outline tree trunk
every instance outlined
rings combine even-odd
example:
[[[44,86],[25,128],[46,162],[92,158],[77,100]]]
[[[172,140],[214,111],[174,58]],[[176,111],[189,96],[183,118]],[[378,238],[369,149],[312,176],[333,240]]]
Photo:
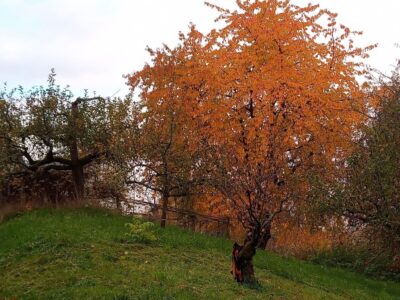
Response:
[[[168,194],[164,193],[163,195],[162,202],[162,209],[161,222],[160,224],[161,228],[165,228],[166,224],[167,215],[168,203],[168,198],[169,198]]]
[[[259,248],[265,249],[267,243],[271,236],[270,231],[271,227],[269,223],[268,225],[261,229],[261,231],[259,227],[255,227],[249,234],[242,246],[236,243],[233,245],[232,258],[232,270],[231,272],[237,282],[242,283],[251,283],[255,282],[255,276],[253,262],[253,258],[256,253],[256,249]]]
[[[122,212],[121,201],[120,197],[118,196],[120,195],[116,195],[115,197],[117,210],[120,212]]]
[[[254,269],[252,260],[256,252],[256,245],[250,241],[246,241],[243,246],[236,243],[234,244],[232,254],[232,270],[231,272],[237,282],[242,283],[251,283],[255,281]]]
[[[79,164],[72,166],[72,173],[74,189],[77,200],[82,200],[84,197],[84,192],[85,180],[84,175],[83,166]]]
[[[264,250],[266,249],[267,244],[271,237],[271,224],[269,224],[266,226],[261,231],[261,235],[258,243],[257,248]]]
[[[71,107],[72,113],[72,127],[71,138],[70,155],[72,166],[72,175],[75,194],[77,200],[82,200],[84,197],[84,186],[85,184],[84,179],[84,175],[83,166],[79,162],[79,155],[77,138],[76,134],[77,130],[76,122],[78,115],[78,102],[73,102]]]

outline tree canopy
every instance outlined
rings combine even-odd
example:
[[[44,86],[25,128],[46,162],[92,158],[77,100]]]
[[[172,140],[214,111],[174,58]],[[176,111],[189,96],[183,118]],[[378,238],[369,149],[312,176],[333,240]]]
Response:
[[[21,182],[16,185],[17,189],[28,189],[35,181],[44,182],[51,177],[49,172],[57,172],[70,171],[73,185],[72,195],[78,198],[83,197],[85,179],[83,167],[102,157],[109,154],[115,138],[123,123],[121,112],[127,113],[126,107],[129,103],[122,101],[112,101],[106,98],[85,96],[74,99],[71,91],[67,88],[63,89],[55,83],[55,74],[53,70],[49,75],[47,87],[36,87],[26,93],[22,88],[8,92],[4,90],[0,95],[0,131],[1,163],[3,171],[2,180],[11,183]],[[47,182],[46,187],[52,186]]]

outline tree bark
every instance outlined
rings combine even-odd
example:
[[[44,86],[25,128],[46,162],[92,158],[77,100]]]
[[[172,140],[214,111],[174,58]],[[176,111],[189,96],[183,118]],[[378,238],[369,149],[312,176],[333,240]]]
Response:
[[[250,241],[246,241],[243,246],[236,243],[234,244],[232,254],[232,270],[231,272],[235,280],[239,283],[251,283],[255,281],[255,278],[253,262],[252,260],[256,252],[256,245]]]
[[[73,102],[71,107],[72,113],[72,128],[73,132],[71,134],[72,139],[70,149],[70,156],[72,167],[72,175],[75,194],[77,200],[82,200],[84,197],[84,184],[85,186],[84,176],[83,165],[79,163],[79,155],[77,139],[76,132],[77,128],[76,127],[76,122],[78,115],[78,101]]]
[[[269,224],[262,229],[260,238],[258,243],[257,248],[264,250],[265,250],[268,243],[268,242],[272,236],[271,235],[271,225]]]
[[[165,228],[166,224],[167,215],[168,205],[168,201],[169,195],[165,193],[164,192],[162,199],[162,209],[161,222],[160,224],[161,228]]]
[[[72,173],[74,189],[77,200],[82,200],[84,197],[84,192],[85,182],[83,166],[79,164],[75,164],[77,165],[73,165],[72,169]]]
[[[232,258],[232,270],[231,272],[237,282],[242,283],[251,283],[255,282],[255,275],[254,271],[253,258],[256,253],[256,249],[259,248],[265,249],[269,239],[271,238],[270,230],[272,225],[268,224],[263,228],[256,227],[249,233],[247,238],[242,246],[236,243],[233,245]]]

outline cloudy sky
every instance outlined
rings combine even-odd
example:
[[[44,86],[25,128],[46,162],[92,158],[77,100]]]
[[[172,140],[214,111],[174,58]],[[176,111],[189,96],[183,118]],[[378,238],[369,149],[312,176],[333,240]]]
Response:
[[[21,85],[28,87],[45,83],[49,70],[54,67],[58,75],[58,80],[61,85],[69,84],[77,96],[85,89],[94,90],[105,96],[116,94],[121,95],[126,92],[125,81],[121,76],[140,68],[149,58],[145,50],[146,45],[155,48],[165,43],[169,45],[176,45],[178,31],[186,31],[190,22],[195,23],[201,31],[206,31],[215,26],[213,21],[218,14],[204,5],[202,0],[148,0],[142,1],[120,0],[0,0],[0,83],[7,82],[10,87]],[[293,0],[298,4],[317,3],[339,14],[338,20],[352,29],[365,31],[363,37],[358,40],[360,46],[379,42],[379,47],[371,53],[370,66],[389,72],[396,58],[400,58],[400,48],[396,48],[395,44],[400,42],[400,0]],[[211,0],[210,2],[226,7],[234,7],[234,0]]]

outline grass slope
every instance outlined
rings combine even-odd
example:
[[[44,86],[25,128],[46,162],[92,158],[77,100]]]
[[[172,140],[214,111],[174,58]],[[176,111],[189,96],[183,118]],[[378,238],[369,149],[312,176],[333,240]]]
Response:
[[[232,242],[186,231],[178,228],[171,227],[159,232],[159,241],[152,244],[128,243],[124,242],[125,224],[130,218],[113,215],[103,211],[87,209],[58,211],[46,210],[35,211],[11,219],[0,225],[0,299],[105,299],[318,299],[400,299],[400,285],[393,282],[377,281],[344,270],[320,266],[281,257],[270,253],[260,252],[256,255],[256,275],[259,281],[258,286],[242,286],[234,282],[230,275],[230,253]]]

